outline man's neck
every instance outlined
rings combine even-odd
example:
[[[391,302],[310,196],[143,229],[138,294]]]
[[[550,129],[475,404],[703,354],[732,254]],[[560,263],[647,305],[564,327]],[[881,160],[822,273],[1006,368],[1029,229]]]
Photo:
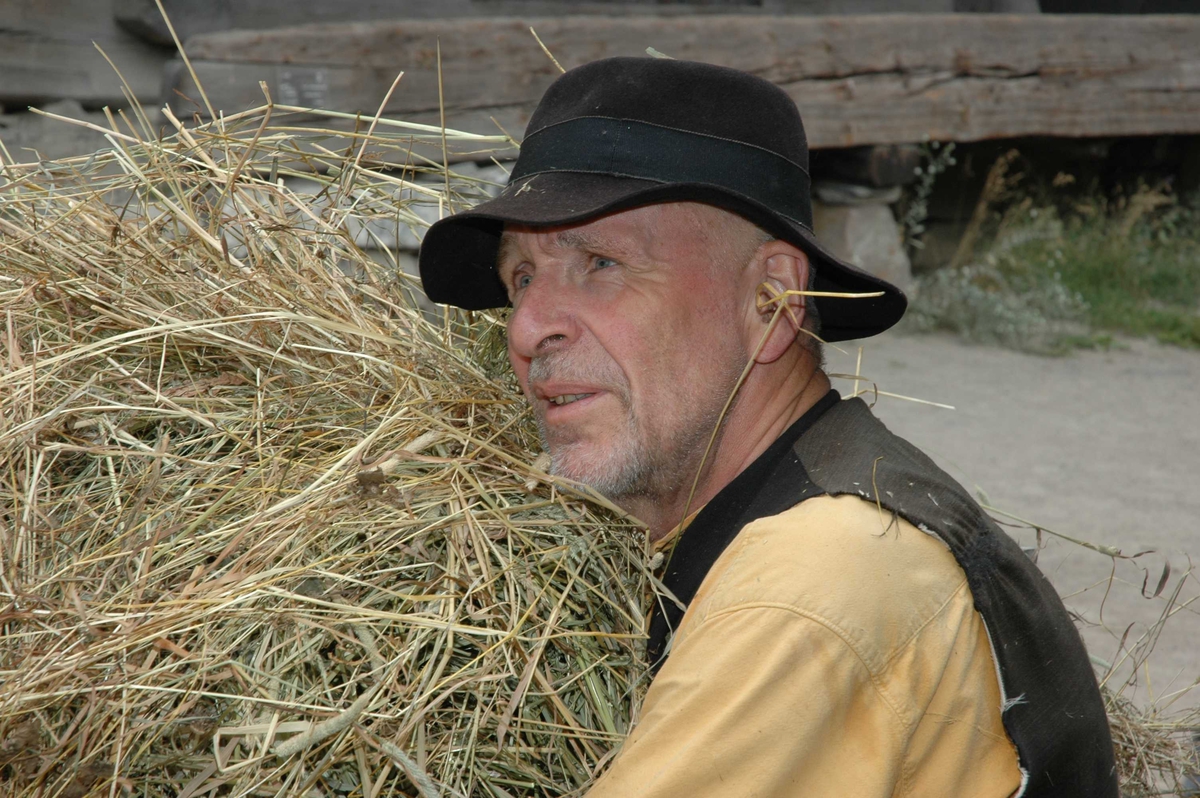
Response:
[[[660,539],[702,507],[757,458],[782,434],[829,392],[830,384],[827,375],[816,369],[799,384],[780,386],[758,397],[752,394],[763,393],[763,386],[743,385],[743,395],[730,412],[717,445],[702,463],[703,452],[696,453],[693,474],[700,472],[699,480],[687,479],[672,495],[633,498],[620,502],[622,508],[648,525],[652,541]]]

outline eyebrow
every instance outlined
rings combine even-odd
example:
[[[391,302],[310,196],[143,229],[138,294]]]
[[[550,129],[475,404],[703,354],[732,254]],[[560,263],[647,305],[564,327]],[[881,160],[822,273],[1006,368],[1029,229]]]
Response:
[[[617,239],[592,233],[587,233],[576,230],[562,230],[555,234],[555,245],[560,248],[581,251],[606,251],[624,257],[629,253],[629,247],[620,243]],[[497,251],[496,262],[497,274],[503,279],[503,263],[516,259],[518,246],[508,233],[502,233]]]
[[[495,267],[497,274],[502,277],[502,266],[506,260],[511,260],[515,254],[516,246],[512,237],[502,233],[497,251]]]

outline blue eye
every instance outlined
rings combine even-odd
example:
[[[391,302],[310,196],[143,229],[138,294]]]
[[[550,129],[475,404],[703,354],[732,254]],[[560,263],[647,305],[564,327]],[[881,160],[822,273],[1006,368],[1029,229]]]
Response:
[[[532,275],[525,273],[517,275],[514,279],[514,286],[519,289],[522,288],[527,287],[532,280]]]
[[[616,261],[609,258],[598,257],[593,260],[594,269],[599,270],[609,268],[618,264]]]

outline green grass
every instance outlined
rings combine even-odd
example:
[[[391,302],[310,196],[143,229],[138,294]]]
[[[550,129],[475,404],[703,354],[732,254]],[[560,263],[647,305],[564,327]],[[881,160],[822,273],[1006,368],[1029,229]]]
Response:
[[[1036,351],[1055,352],[1086,345],[1103,345],[1109,333],[1154,337],[1166,343],[1200,348],[1200,196],[1183,203],[1167,193],[1142,187],[1126,199],[1110,202],[1092,197],[1063,198],[1044,193],[1039,202],[1027,196],[992,215],[989,234],[966,267],[951,271],[943,269],[921,279],[914,311],[920,327],[951,329],[969,337]]]
[[[1054,262],[1065,287],[1078,292],[1087,305],[1089,319],[1095,327],[1136,335],[1151,335],[1170,343],[1195,347],[1200,346],[1200,210],[1192,204],[1181,204],[1164,195],[1136,194],[1123,211],[1116,213],[1095,213],[1069,220],[1058,241],[1032,243],[1026,248],[1017,248],[1013,254],[1034,261],[1040,258]],[[1150,202],[1161,201],[1160,207],[1138,213],[1137,197],[1152,197]]]

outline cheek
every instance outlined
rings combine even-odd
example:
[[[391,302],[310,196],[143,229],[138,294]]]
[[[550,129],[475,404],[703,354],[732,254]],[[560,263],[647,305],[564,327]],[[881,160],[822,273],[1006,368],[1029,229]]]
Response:
[[[655,323],[632,325],[624,330],[622,335],[611,337],[606,348],[612,359],[622,371],[630,393],[630,400],[644,423],[651,423],[662,414],[670,413],[679,396],[686,395],[694,372],[691,360],[695,355],[685,331],[680,330],[671,320],[660,316]]]

